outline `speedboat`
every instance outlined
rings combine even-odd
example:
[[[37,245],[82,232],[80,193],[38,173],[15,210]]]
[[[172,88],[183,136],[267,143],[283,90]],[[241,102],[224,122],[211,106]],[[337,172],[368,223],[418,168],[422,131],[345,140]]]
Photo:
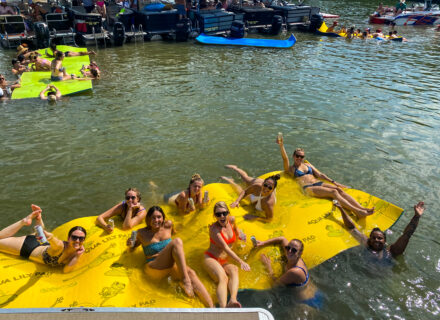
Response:
[[[432,7],[431,0],[426,0],[424,5],[416,6],[418,5],[413,5],[413,7],[408,9],[397,15],[389,8],[385,8],[385,13],[379,14],[381,13],[376,12],[369,17],[369,22],[373,24],[389,24],[394,23],[399,26],[416,25],[435,25],[440,23],[440,11],[438,7],[434,8]]]

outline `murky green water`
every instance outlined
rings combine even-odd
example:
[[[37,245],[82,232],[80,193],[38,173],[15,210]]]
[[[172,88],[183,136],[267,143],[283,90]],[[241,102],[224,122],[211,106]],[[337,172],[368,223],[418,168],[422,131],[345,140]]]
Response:
[[[185,187],[192,173],[199,172],[208,183],[218,181],[218,176],[230,173],[222,166],[233,162],[254,175],[283,168],[275,138],[278,131],[283,131],[289,154],[295,146],[304,146],[310,162],[337,180],[404,207],[406,212],[388,236],[390,242],[396,239],[412,215],[411,205],[423,199],[428,208],[404,256],[395,267],[383,269],[365,265],[355,249],[340,255],[311,270],[312,277],[326,297],[326,305],[320,313],[293,306],[286,294],[269,293],[242,298],[245,305],[266,307],[279,319],[312,318],[343,319],[413,318],[434,319],[440,311],[440,262],[439,203],[440,161],[439,62],[440,34],[431,27],[400,27],[399,31],[411,41],[407,43],[381,43],[327,38],[296,32],[298,41],[292,50],[281,50],[200,46],[193,43],[172,43],[154,42],[100,50],[96,59],[103,72],[103,79],[95,84],[93,93],[71,97],[53,107],[38,100],[13,101],[1,104],[0,203],[2,210],[1,225],[7,225],[27,213],[31,202],[44,207],[47,227],[53,228],[71,219],[87,215],[97,215],[121,199],[126,187],[136,186],[143,192],[145,205],[153,204],[149,181],[153,180],[164,194]],[[323,11],[341,14],[340,22],[365,27],[368,14],[377,5],[364,1],[314,1]],[[13,52],[1,50],[2,70],[8,69]]]

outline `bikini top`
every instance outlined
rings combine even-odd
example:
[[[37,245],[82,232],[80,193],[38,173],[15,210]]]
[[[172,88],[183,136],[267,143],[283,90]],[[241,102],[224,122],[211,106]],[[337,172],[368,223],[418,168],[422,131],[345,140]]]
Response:
[[[220,234],[223,239],[228,245],[234,243],[236,240],[236,235],[232,227],[232,231],[233,235],[230,239],[228,239],[224,236],[223,232],[220,232]],[[212,244],[216,244],[216,243],[210,236],[210,241]]]
[[[297,266],[293,268],[298,268],[302,270],[306,276],[306,280],[302,283],[301,284],[291,283],[286,285],[286,286],[291,287],[300,287],[306,285],[309,279],[309,274],[304,268]]]
[[[152,256],[160,252],[161,251],[171,242],[171,238],[157,242],[151,243],[145,246],[143,246],[144,253],[147,257]]]
[[[312,174],[313,174],[313,168],[312,170],[311,166],[306,166],[308,167],[308,171],[306,172],[304,172],[295,167],[294,176],[297,177],[301,177],[305,175]]]
[[[42,255],[42,259],[45,264],[50,266],[53,267],[64,266],[64,263],[60,263],[59,260],[64,251],[64,250],[58,255],[56,256],[52,256],[47,252],[50,247],[49,246],[43,251]],[[67,242],[63,241],[64,247],[65,249],[67,245]]]

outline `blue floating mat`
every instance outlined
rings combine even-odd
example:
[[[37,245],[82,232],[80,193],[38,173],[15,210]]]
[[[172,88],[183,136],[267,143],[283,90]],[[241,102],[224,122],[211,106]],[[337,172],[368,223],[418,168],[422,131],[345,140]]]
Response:
[[[246,46],[258,47],[271,48],[289,48],[293,46],[296,42],[296,38],[293,34],[286,40],[265,39],[249,38],[229,38],[213,36],[209,36],[202,33],[195,39],[200,43],[204,44],[223,45]]]

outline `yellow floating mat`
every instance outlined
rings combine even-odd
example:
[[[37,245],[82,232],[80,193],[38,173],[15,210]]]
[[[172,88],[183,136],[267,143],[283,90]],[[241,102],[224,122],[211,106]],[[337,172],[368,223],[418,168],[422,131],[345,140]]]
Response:
[[[328,32],[328,27],[325,22],[323,22],[320,27],[317,31],[318,34],[325,35],[333,37],[347,37],[347,35],[348,34],[344,33]]]
[[[140,246],[133,252],[128,252],[125,244],[130,235],[130,231],[120,231],[122,220],[117,218],[115,231],[109,235],[94,224],[96,217],[86,217],[73,220],[55,229],[54,234],[61,239],[66,239],[68,230],[73,226],[80,225],[86,228],[88,233],[85,243],[86,252],[76,271],[64,275],[61,270],[34,263],[23,259],[0,253],[0,306],[4,308],[83,307],[204,307],[197,298],[191,299],[184,295],[178,284],[167,278],[159,282],[145,276],[142,270],[146,260]],[[270,247],[259,250],[252,249],[250,236],[254,235],[260,240],[283,235],[288,239],[299,238],[306,244],[303,257],[308,267],[312,268],[339,253],[358,244],[345,229],[338,211],[332,212],[332,202],[328,200],[313,198],[304,195],[298,185],[293,179],[282,174],[282,178],[278,182],[274,220],[269,223],[245,220],[243,216],[249,213],[255,213],[252,206],[243,201],[240,208],[231,210],[237,221],[238,226],[248,235],[247,243],[239,241],[233,249],[250,264],[252,270],[248,272],[240,271],[240,288],[263,289],[270,287],[269,279],[259,259],[260,253],[264,252],[272,258],[275,272],[278,276],[281,271],[281,253],[277,247]],[[214,183],[203,187],[209,191],[211,202],[207,209],[184,216],[177,216],[176,209],[167,205],[163,206],[168,219],[173,221],[177,232],[174,236],[183,239],[188,265],[195,270],[211,294],[215,299],[215,288],[212,281],[202,267],[203,253],[209,246],[208,226],[215,221],[212,210],[215,202],[223,200],[230,204],[238,197],[234,188],[228,184]],[[375,214],[363,219],[355,219],[360,229],[367,234],[375,227],[379,227],[383,230],[389,229],[404,211],[394,205],[358,190],[351,189],[347,191],[364,206],[377,208]],[[266,177],[275,173],[269,173],[262,177]]]
[[[39,94],[49,84],[55,85],[60,91],[62,95],[68,95],[92,89],[92,84],[91,80],[68,80],[51,82],[50,77],[50,72],[24,72],[21,77],[21,87],[16,89],[12,93],[12,99],[39,98]],[[89,55],[82,55],[84,56],[65,57],[63,61],[63,66],[65,67],[68,74],[74,74],[77,76],[82,76],[80,70],[83,65],[89,65]],[[62,45],[58,45],[56,49],[64,52],[68,51],[77,52],[86,52],[87,48],[81,48]],[[42,56],[41,58],[47,59],[51,61],[54,58],[48,57],[45,53],[45,49],[37,50]]]

